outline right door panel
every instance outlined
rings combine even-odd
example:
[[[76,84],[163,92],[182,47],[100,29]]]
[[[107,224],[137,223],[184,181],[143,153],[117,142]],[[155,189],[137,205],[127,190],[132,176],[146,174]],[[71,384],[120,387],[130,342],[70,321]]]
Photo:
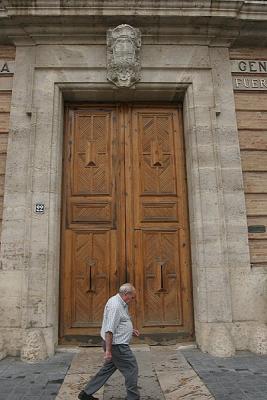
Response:
[[[132,266],[132,275],[139,293],[139,300],[136,311],[136,322],[142,334],[173,334],[188,337],[192,335],[193,327],[191,291],[191,277],[189,247],[190,243],[189,238],[187,204],[186,179],[182,128],[180,111],[175,108],[165,107],[133,107],[129,112],[129,131],[126,135],[126,149],[128,137],[128,146],[131,150],[126,157],[126,205],[126,237],[128,237],[126,252],[132,260],[127,263]]]

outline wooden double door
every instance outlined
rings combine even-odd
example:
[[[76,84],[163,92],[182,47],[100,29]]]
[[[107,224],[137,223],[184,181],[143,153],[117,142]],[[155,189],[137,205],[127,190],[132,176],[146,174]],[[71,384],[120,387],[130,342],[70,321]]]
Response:
[[[93,341],[99,334],[104,306],[108,298],[117,292],[119,286],[125,282],[132,282],[137,290],[137,301],[131,307],[134,324],[142,332],[141,340],[156,341],[166,341],[170,339],[189,338],[193,332],[191,284],[185,165],[181,115],[179,108],[164,106],[112,105],[75,105],[66,107],[63,174],[63,200],[61,254],[61,315],[60,332],[61,342],[72,341]]]

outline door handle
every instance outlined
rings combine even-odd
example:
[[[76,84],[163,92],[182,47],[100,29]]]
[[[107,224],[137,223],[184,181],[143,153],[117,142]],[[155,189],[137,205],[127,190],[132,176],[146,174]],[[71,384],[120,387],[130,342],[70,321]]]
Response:
[[[163,270],[164,264],[162,263],[160,263],[160,291],[164,290],[163,274]]]
[[[164,270],[166,266],[166,262],[159,260],[158,260],[156,265],[157,269],[157,271],[156,275],[158,290],[157,288],[156,293],[163,292],[167,292],[167,288],[164,287],[165,283],[164,274]]]
[[[88,287],[88,291],[91,292],[92,290],[92,268],[90,265],[89,270],[89,278]]]
[[[69,141],[68,152],[68,161],[71,161],[72,153],[72,141]]]
[[[95,292],[93,277],[93,266],[94,268],[96,264],[95,260],[88,260],[87,263],[87,269],[88,283],[88,287],[86,291],[87,293],[91,292]]]

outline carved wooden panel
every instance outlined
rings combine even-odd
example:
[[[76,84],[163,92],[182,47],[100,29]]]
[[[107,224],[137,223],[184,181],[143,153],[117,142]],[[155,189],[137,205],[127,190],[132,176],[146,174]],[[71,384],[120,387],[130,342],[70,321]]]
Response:
[[[71,327],[86,326],[91,326],[93,325],[100,326],[102,319],[102,315],[105,302],[109,295],[110,254],[110,241],[109,232],[103,232],[73,232],[72,241],[73,255],[71,284],[72,282],[72,318]]]
[[[142,235],[143,257],[142,256],[143,272],[143,300],[144,298],[143,322],[144,326],[170,325],[172,326],[179,325],[182,319],[181,306],[181,292],[179,250],[179,238],[177,232],[149,232],[144,231]]]
[[[72,148],[74,152],[73,157],[72,195],[91,194],[110,194],[111,189],[112,164],[111,159],[112,155],[111,150],[111,128],[110,113],[95,113],[81,113],[77,115],[75,120],[74,141]]]
[[[141,203],[142,213],[142,222],[156,222],[154,221],[163,222],[170,221],[174,222],[178,222],[177,215],[177,203],[174,201],[161,201],[161,203],[157,202],[158,201],[150,202],[145,201]]]
[[[85,203],[81,201],[79,204],[75,203],[71,205],[71,220],[70,218],[71,223],[111,223],[112,217],[112,210],[111,203],[106,201],[91,202]]]
[[[167,113],[163,114],[141,113],[138,116],[138,130],[139,142],[138,140],[140,158],[139,159],[140,163],[141,191],[142,194],[176,194],[175,179],[175,170],[173,150],[173,133],[171,116]]]

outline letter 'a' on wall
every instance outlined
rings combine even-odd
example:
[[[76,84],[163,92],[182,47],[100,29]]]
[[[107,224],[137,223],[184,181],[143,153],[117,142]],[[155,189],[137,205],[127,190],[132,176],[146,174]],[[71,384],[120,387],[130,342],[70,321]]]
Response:
[[[12,60],[0,59],[0,76],[3,75],[12,75],[14,74],[15,66],[15,62]]]

